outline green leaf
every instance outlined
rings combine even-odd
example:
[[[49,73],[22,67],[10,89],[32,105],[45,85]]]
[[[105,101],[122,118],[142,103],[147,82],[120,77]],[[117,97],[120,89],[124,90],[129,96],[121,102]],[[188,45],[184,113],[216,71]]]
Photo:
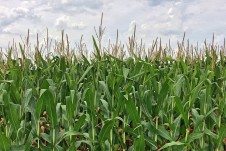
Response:
[[[125,100],[125,105],[127,113],[130,118],[134,123],[135,124],[139,124],[140,120],[140,118],[134,102],[132,99],[131,100],[129,96],[128,99]]]
[[[125,80],[126,80],[129,73],[130,69],[127,68],[123,68],[123,75]]]
[[[41,89],[40,92],[40,96],[38,100],[37,101],[35,111],[36,118],[39,119],[42,111],[44,107],[44,98],[45,92],[48,90],[44,89]]]
[[[198,95],[203,85],[204,81],[201,81],[191,92],[191,97],[189,101],[189,105],[191,105],[189,107],[191,108],[198,97]]]
[[[176,104],[175,102],[175,106],[178,113],[179,112],[181,115],[184,121],[186,126],[190,125],[189,124],[189,120],[187,114],[187,112],[184,108],[182,102],[179,97],[174,97]]]
[[[160,148],[159,151],[173,146],[180,146],[185,144],[181,142],[177,142],[173,141],[169,143],[167,143]]]
[[[177,97],[180,97],[182,85],[185,79],[184,80],[184,75],[180,74],[182,75],[178,75],[178,79],[174,86],[174,92]]]
[[[28,108],[29,103],[32,97],[32,89],[28,89],[25,91],[24,100],[22,103],[24,103],[24,107],[27,108]]]
[[[138,136],[135,141],[134,146],[135,150],[138,151],[145,151],[145,144],[144,135],[142,134]]]
[[[204,134],[202,133],[195,132],[189,135],[188,136],[188,141],[187,139],[188,143],[191,143],[197,139],[198,139],[202,138]]]
[[[157,130],[159,135],[168,140],[171,141],[173,140],[169,132],[169,131],[166,130],[163,126],[159,126]]]
[[[20,109],[21,106],[17,104],[15,104],[11,102],[10,101],[9,108],[10,108],[7,114],[9,114],[6,116],[8,116],[10,123],[13,127],[14,128],[14,132],[16,132],[20,127],[20,121],[21,123],[20,118],[21,118],[19,113]]]
[[[74,117],[77,113],[78,103],[77,99],[76,92],[75,90],[70,90],[70,96],[66,96],[66,104],[67,114],[67,118],[69,122],[73,122],[73,119]]]
[[[20,49],[23,59],[27,58],[25,56],[25,52],[20,42],[19,45]]]
[[[143,124],[144,126],[145,127],[152,133],[156,135],[159,135],[169,141],[173,141],[173,139],[170,134],[163,126],[159,125],[157,130],[155,126],[154,125],[154,123],[148,122],[147,123],[143,122],[142,122],[142,126]]]
[[[46,107],[47,113],[52,125],[54,128],[56,127],[58,123],[57,122],[57,117],[56,106],[53,94],[48,90],[46,92],[45,90],[45,95],[43,95],[44,102],[46,105]]]
[[[73,131],[69,131],[62,133],[58,135],[57,134],[56,145],[57,145],[63,140],[68,137],[71,136],[78,136],[76,135],[85,136],[83,134]]]
[[[51,137],[51,136],[45,133],[41,133],[40,135],[42,139],[43,139],[49,143],[51,143],[52,142]]]
[[[204,129],[204,133],[215,139],[219,138],[218,137],[218,135],[206,128]]]
[[[226,138],[226,125],[222,125],[219,130],[218,135],[218,139],[217,137],[218,146],[217,144],[218,148],[219,148],[222,143],[223,139]]]
[[[102,142],[103,142],[108,139],[110,135],[110,131],[113,129],[114,125],[114,120],[109,120],[105,122],[103,127],[100,132],[98,138],[99,136],[99,141]]]
[[[103,99],[100,99],[101,102],[103,106],[103,110],[109,114],[109,106],[107,101]]]
[[[74,129],[74,131],[80,131],[78,130],[82,128],[81,127],[85,124],[86,120],[86,116],[84,113],[75,124]]]
[[[0,150],[5,151],[9,151],[10,150],[11,142],[10,144],[10,139],[5,136],[6,135],[1,132],[0,133]]]
[[[79,80],[78,83],[80,83],[85,77],[93,67],[94,66],[89,66],[83,74]]]
[[[100,49],[98,47],[95,39],[93,35],[92,38],[93,42],[96,52],[95,50],[96,53],[95,54],[98,60],[102,59],[101,58]]]
[[[107,85],[104,81],[99,81],[101,87],[107,96],[108,101],[111,101],[111,95]]]

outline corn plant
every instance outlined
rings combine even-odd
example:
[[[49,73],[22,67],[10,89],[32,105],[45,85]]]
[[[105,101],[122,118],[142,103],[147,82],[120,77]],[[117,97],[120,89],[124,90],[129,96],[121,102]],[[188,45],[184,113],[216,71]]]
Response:
[[[101,43],[103,31],[101,19],[101,25],[96,33],[98,38],[92,37],[94,49],[89,57],[85,44],[81,41],[77,45],[77,54],[70,46],[67,36],[62,31],[62,40],[51,47],[47,29],[46,46],[40,46],[37,34],[37,44],[34,49],[29,46],[29,30],[27,41],[16,46],[9,47],[7,54],[1,54],[0,64],[1,68],[0,73],[0,150],[51,150],[55,151],[74,150],[86,151],[107,150],[111,151],[118,150],[124,151],[129,150],[141,151],[152,150],[219,150],[226,150],[226,71],[225,44],[221,47],[215,45],[213,40],[212,44],[206,44],[202,49],[185,43],[184,37],[182,42],[178,44],[178,52],[174,51],[169,44],[164,48],[160,40],[156,39],[150,48],[146,48],[142,42],[138,43],[134,32],[125,48],[118,39],[118,30],[116,42],[105,47]],[[51,50],[55,55],[50,55]],[[48,54],[42,52],[46,50]]]

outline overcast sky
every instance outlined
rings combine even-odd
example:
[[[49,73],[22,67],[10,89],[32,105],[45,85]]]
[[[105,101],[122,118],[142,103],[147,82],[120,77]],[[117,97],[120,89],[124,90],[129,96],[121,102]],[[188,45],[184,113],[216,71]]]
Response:
[[[103,23],[106,26],[105,39],[110,39],[114,40],[116,36],[116,30],[119,29],[119,38],[123,41],[125,41],[131,33],[135,23],[137,26],[137,31],[139,38],[143,38],[147,44],[151,43],[154,38],[161,37],[166,43],[170,37],[170,40],[175,42],[178,40],[182,39],[183,33],[186,30],[186,36],[193,42],[199,41],[201,43],[206,38],[210,41],[213,33],[215,33],[216,39],[217,42],[222,43],[226,33],[226,4],[225,0],[0,0],[0,47],[6,47],[13,38],[17,41],[20,41],[20,36],[25,37],[28,27],[31,31],[31,36],[33,39],[38,32],[41,36],[45,36],[46,27],[49,29],[50,35],[54,40],[60,37],[60,32],[63,28],[67,34],[68,33],[72,46],[80,37],[83,33],[86,42],[91,43],[91,36],[94,35],[94,26],[98,26],[100,20],[101,12],[105,13]]]

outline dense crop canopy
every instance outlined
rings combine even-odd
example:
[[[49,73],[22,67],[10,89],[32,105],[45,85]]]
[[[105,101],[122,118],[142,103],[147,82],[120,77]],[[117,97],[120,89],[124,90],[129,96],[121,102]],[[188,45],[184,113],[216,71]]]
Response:
[[[133,150],[137,151],[152,150],[224,150],[226,142],[226,62],[223,52],[224,46],[218,55],[215,45],[206,46],[203,54],[188,53],[183,44],[178,44],[179,54],[173,56],[159,45],[154,42],[151,51],[145,55],[142,48],[135,44],[132,36],[128,45],[128,56],[124,58],[121,46],[117,45],[112,46],[111,53],[107,53],[98,44],[93,36],[95,55],[88,59],[82,50],[80,56],[69,53],[69,47],[61,45],[57,47],[60,53],[51,57],[42,55],[37,45],[33,60],[25,53],[27,48],[20,44],[21,58],[12,57],[13,48],[9,49],[6,59],[1,59],[0,82],[0,150],[82,150],[104,150]]]

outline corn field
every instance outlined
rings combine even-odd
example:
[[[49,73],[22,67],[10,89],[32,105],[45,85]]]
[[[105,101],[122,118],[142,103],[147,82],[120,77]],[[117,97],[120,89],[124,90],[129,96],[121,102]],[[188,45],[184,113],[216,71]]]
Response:
[[[203,47],[199,48],[190,44],[183,38],[182,42],[178,42],[177,50],[171,48],[170,43],[164,47],[159,39],[154,40],[151,48],[146,48],[142,41],[137,43],[135,33],[129,38],[128,44],[123,45],[119,42],[117,33],[117,41],[104,48],[101,43],[103,29],[99,27],[99,34],[93,38],[94,50],[90,55],[81,39],[75,50],[70,47],[67,36],[62,31],[62,41],[56,42],[51,48],[47,36],[45,46],[41,46],[37,35],[37,43],[33,50],[29,44],[29,33],[26,42],[10,46],[6,54],[1,53],[0,68],[0,150],[7,151],[29,150],[34,151],[38,150],[67,151],[101,151],[139,151],[158,150],[175,151],[188,150],[195,151],[200,150],[221,151],[226,149],[226,72],[225,42],[222,46],[215,45],[214,41],[208,45],[206,41]],[[53,51],[54,53],[44,53],[43,49],[47,52]]]

